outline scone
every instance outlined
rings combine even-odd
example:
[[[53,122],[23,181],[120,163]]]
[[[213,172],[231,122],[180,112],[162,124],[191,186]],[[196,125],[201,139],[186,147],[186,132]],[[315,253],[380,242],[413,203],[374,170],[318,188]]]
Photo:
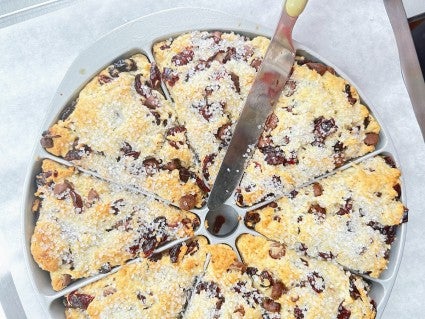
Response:
[[[81,90],[75,103],[68,105],[62,112],[58,121],[43,134],[41,144],[48,152],[61,157],[85,169],[95,172],[102,177],[122,184],[135,186],[164,198],[185,209],[201,206],[204,196],[205,185],[197,174],[198,168],[196,161],[186,142],[186,129],[177,123],[173,106],[159,93],[160,83],[160,75],[155,63],[151,64],[144,55],[137,54],[127,59],[120,59],[99,73]]]
[[[361,101],[356,89],[328,66],[297,56],[289,78],[272,114],[267,120],[257,145],[247,150],[248,162],[234,199],[240,213],[250,207],[243,222],[259,235],[233,234],[226,239],[236,240],[237,252],[225,244],[213,245],[195,233],[205,210],[188,211],[202,207],[215,180],[243,106],[270,41],[261,36],[251,38],[231,32],[193,31],[153,44],[154,63],[142,54],[116,60],[85,85],[74,102],[65,107],[58,119],[43,135],[40,142],[46,151],[68,162],[69,167],[46,158],[36,179],[37,188],[33,209],[36,224],[31,241],[31,252],[38,265],[50,274],[53,290],[60,290],[79,279],[109,272],[97,281],[68,288],[62,292],[66,319],[185,318],[241,318],[296,319],[339,318],[373,319],[376,315],[376,305],[369,295],[369,284],[359,274],[378,278],[387,266],[391,246],[398,225],[407,220],[407,210],[401,202],[400,172],[389,157],[379,156],[367,159],[327,177],[322,177],[352,160],[375,150],[379,142],[380,126]],[[172,101],[168,101],[161,90],[161,83],[168,88]],[[174,242],[166,252],[158,253],[159,246]]]
[[[198,281],[193,292],[186,311],[183,317],[186,319],[211,318],[263,318],[267,315],[272,314],[263,308],[260,301],[265,297],[258,289],[254,288],[251,278],[246,272],[247,267],[239,261],[235,252],[228,245],[211,245],[207,248],[210,254],[210,260],[205,273]]]
[[[250,206],[265,200],[283,195],[321,175],[341,166],[347,161],[373,151],[379,140],[380,127],[368,110],[360,101],[358,93],[348,82],[336,75],[333,69],[322,64],[310,62],[298,56],[291,76],[286,85],[274,111],[265,124],[265,130],[261,136],[253,156],[246,169],[238,190],[238,203],[243,206]]]
[[[376,313],[375,304],[367,294],[368,288],[367,283],[358,277],[330,262],[313,259],[296,253],[277,242],[268,241],[264,238],[250,235],[242,235],[237,242],[243,260],[248,266],[246,272],[253,278],[254,286],[263,294],[267,296],[262,302],[263,306],[274,314],[267,318],[286,318],[305,319],[328,318],[375,318]]]
[[[143,318],[179,318],[184,310],[198,276],[202,274],[206,258],[206,238],[198,237],[165,253],[124,266],[117,272],[96,282],[72,292],[64,297],[66,319],[95,319],[106,318],[110,319]]]
[[[257,37],[250,39],[244,36],[232,33],[212,32],[203,32],[195,31],[155,44],[153,48],[155,58],[162,73],[162,77],[168,88],[174,102],[179,121],[187,130],[188,141],[198,156],[202,164],[203,175],[211,185],[213,184],[244,102],[266,51],[269,41],[263,37]]]
[[[199,223],[196,215],[170,206],[136,192],[127,190],[77,171],[74,167],[68,167],[49,160],[43,160],[42,171],[37,177],[38,187],[33,209],[38,218],[31,241],[31,252],[39,266],[50,273],[53,289],[59,290],[70,284],[73,280],[111,271],[112,268],[138,256],[149,257],[157,246],[176,239],[193,236],[194,227]]]
[[[387,162],[383,157],[377,156],[322,180],[293,192],[291,196],[282,198],[262,208],[247,213],[245,220],[249,227],[254,227],[259,232],[269,238],[286,244],[290,248],[310,256],[329,261],[335,261],[345,267],[377,278],[387,266],[391,244],[394,239],[397,225],[401,224],[406,217],[407,211],[400,201],[400,171],[392,166],[392,161]]]

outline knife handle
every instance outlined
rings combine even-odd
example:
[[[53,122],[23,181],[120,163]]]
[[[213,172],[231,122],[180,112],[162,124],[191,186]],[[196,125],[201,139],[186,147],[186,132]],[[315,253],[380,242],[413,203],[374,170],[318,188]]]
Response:
[[[285,10],[289,16],[294,17],[298,17],[303,11],[306,5],[308,0],[286,0],[285,6]]]

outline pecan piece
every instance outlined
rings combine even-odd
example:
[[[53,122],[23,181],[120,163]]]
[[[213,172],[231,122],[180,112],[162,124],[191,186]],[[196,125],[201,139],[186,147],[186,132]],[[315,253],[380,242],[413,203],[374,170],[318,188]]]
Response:
[[[215,31],[211,33],[211,35],[215,43],[218,44],[221,40],[222,32],[218,31]]]
[[[81,196],[72,189],[70,191],[70,196],[72,200],[73,205],[77,212],[80,213],[82,212],[83,204],[83,202]]]
[[[262,303],[262,307],[266,310],[270,312],[280,312],[281,308],[281,304],[276,302],[273,300],[269,298],[264,298],[263,302]]]
[[[275,300],[279,299],[282,295],[283,294],[288,292],[288,288],[286,287],[282,281],[278,280],[273,283],[271,294],[271,298]]]
[[[179,207],[184,210],[189,210],[195,207],[196,203],[196,196],[192,194],[189,194],[182,196],[179,201]]]
[[[62,200],[65,198],[66,194],[67,191],[72,189],[72,185],[67,181],[62,182],[64,183],[55,184],[53,191],[54,195],[59,199]]]
[[[321,184],[316,182],[317,183],[313,183],[313,188],[314,196],[316,197],[321,196],[323,192],[323,188]]]
[[[379,134],[375,133],[367,133],[365,139],[364,138],[364,143],[369,146],[376,146],[379,140]]]
[[[71,150],[69,150],[65,156],[64,159],[68,161],[80,160],[82,158],[79,150],[73,149]]]
[[[99,200],[99,195],[96,190],[95,191],[92,187],[89,191],[88,196],[88,200],[90,203],[94,203],[95,201]]]
[[[40,139],[40,143],[42,147],[46,149],[48,148],[52,148],[54,145],[54,143],[52,138],[49,134],[48,136],[49,131],[48,133],[47,131],[43,133],[43,137]]]
[[[236,271],[245,272],[247,268],[247,266],[243,263],[239,261],[236,261],[232,263],[227,270],[228,271]]]

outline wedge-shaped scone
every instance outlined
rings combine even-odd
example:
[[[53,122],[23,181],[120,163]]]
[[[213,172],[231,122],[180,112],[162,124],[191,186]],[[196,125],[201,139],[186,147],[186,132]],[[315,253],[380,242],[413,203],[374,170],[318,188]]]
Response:
[[[276,197],[289,192],[314,178],[341,166],[347,161],[373,151],[379,140],[380,127],[365,106],[361,104],[359,96],[355,89],[346,81],[334,73],[333,69],[322,64],[309,62],[299,57],[297,62],[272,115],[268,119],[256,150],[246,170],[238,191],[238,203],[243,206],[250,206],[264,200]]]
[[[400,171],[393,167],[390,160],[378,156],[367,160],[359,164],[293,192],[291,197],[284,197],[262,208],[248,213],[245,219],[249,227],[253,227],[261,233],[271,239],[282,242],[292,249],[296,249],[305,254],[330,261],[334,260],[345,267],[377,278],[387,266],[391,244],[394,239],[397,225],[407,220],[407,210],[399,200],[400,196]]]
[[[187,130],[188,140],[202,163],[203,175],[212,185],[216,176],[227,146],[231,138],[233,129],[252,83],[267,48],[269,40],[263,37],[256,37],[252,39],[233,33],[211,32],[202,32],[196,31],[154,44],[154,55],[162,74],[162,77],[168,88],[174,101],[179,121]]]
[[[364,318],[375,318],[376,313],[375,304],[368,295],[368,284],[360,278],[332,263],[314,259],[301,255],[279,243],[268,241],[264,238],[250,235],[242,235],[239,239],[237,244],[243,260],[249,266],[246,271],[252,278],[255,286],[261,293],[267,296],[262,305],[275,315],[267,318],[293,318],[298,319],[333,318]]]
[[[66,308],[65,313],[67,319],[99,319],[104,318],[113,319],[136,318],[180,318],[198,276],[202,274],[207,254],[206,250],[207,240],[202,237],[198,237],[166,253],[123,266],[119,271],[96,282],[75,291],[65,296],[64,303]]]
[[[76,101],[63,110],[57,123],[44,132],[41,141],[42,146],[49,152],[70,161],[79,166],[97,173],[104,178],[126,185],[133,185],[158,195],[186,209],[201,205],[203,201],[203,191],[199,188],[205,186],[196,175],[195,160],[186,142],[186,129],[177,123],[173,106],[159,93],[160,75],[156,64],[150,64],[146,57],[139,53],[130,58],[117,61],[94,77],[81,91]]]
[[[139,193],[126,190],[78,171],[73,167],[68,167],[49,160],[43,160],[42,171],[36,178],[38,187],[33,209],[38,216],[38,218],[31,241],[31,251],[35,260],[43,270],[50,272],[53,289],[59,290],[65,287],[74,280],[110,271],[112,267],[122,264],[126,261],[137,256],[145,257],[151,255],[157,246],[172,240],[192,236],[194,227],[198,224],[198,219],[194,214],[166,205]]]
[[[212,318],[272,318],[273,313],[267,310],[262,306],[262,302],[266,297],[258,289],[253,286],[252,278],[246,272],[247,267],[237,259],[236,253],[228,246],[224,245],[212,245],[208,248],[211,258],[209,264],[204,275],[195,287],[192,296],[184,316],[185,319]]]

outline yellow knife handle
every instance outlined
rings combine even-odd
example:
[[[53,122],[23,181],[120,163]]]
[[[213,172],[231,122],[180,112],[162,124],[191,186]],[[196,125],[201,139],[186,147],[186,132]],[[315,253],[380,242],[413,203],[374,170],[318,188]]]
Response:
[[[298,17],[303,11],[306,5],[308,0],[286,0],[285,7],[285,9],[288,15],[292,17]]]

